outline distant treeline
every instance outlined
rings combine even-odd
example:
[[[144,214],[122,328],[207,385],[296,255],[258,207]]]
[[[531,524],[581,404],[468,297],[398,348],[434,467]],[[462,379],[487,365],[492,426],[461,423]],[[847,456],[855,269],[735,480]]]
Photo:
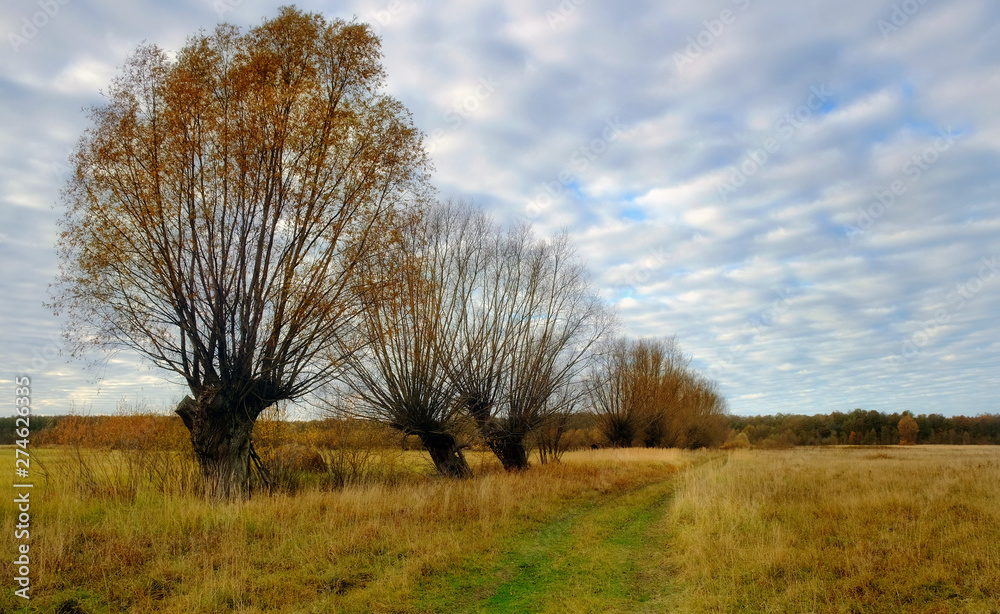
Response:
[[[0,417],[0,445],[10,445],[15,443],[19,438],[15,432],[24,426],[23,419],[20,424],[16,423],[18,417],[13,416],[11,417]],[[56,421],[57,417],[53,416],[41,416],[31,415],[29,418],[29,445],[36,434],[52,425]]]
[[[804,445],[895,445],[900,442],[899,423],[904,414],[856,409],[850,413],[836,412],[826,415],[805,415],[725,416],[731,429],[725,447],[783,448]],[[37,445],[76,444],[86,447],[127,448],[135,447],[170,448],[187,447],[188,434],[176,415],[133,415],[129,416],[32,416],[30,440]],[[912,415],[918,427],[916,444],[985,445],[1000,445],[1000,415],[961,416],[947,417],[940,414]],[[337,447],[355,421],[327,420],[281,422],[280,435],[271,432],[279,426],[266,421],[254,430],[264,437],[284,439],[323,448]],[[594,413],[583,411],[572,414],[562,427],[561,448],[576,449],[610,445],[599,427],[600,417]],[[15,417],[0,418],[0,445],[10,445],[17,441]],[[418,449],[420,443],[407,438],[381,438],[382,442],[397,439],[405,449]],[[474,441],[474,433],[462,439]]]
[[[900,442],[898,425],[904,414],[897,413],[887,414],[872,410],[856,409],[850,413],[836,412],[826,415],[795,415],[783,414],[759,416],[730,416],[730,445],[741,435],[745,435],[747,442],[755,447],[788,447],[800,445],[894,445]],[[1000,444],[1000,415],[961,416],[947,417],[940,414],[912,415],[918,425],[917,444],[934,444],[969,445]]]

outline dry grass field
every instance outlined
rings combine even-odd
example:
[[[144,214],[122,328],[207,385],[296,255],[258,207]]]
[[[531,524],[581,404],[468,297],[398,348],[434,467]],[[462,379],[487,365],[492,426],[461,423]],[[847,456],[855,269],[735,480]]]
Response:
[[[667,599],[676,611],[815,612],[1000,612],[1000,448],[971,446],[803,448],[787,451],[741,451],[683,474],[666,520],[669,547],[666,553],[678,591]]]
[[[137,471],[128,480],[97,470],[82,485],[76,456],[68,448],[43,448],[35,452],[50,474],[47,484],[39,475],[32,499],[32,600],[26,605],[8,578],[0,592],[0,611],[57,612],[989,612],[1000,611],[1000,447],[802,448],[784,451],[684,452],[669,450],[603,450],[568,453],[563,461],[508,475],[486,459],[473,458],[477,476],[461,482],[431,477],[427,460],[413,452],[396,461],[390,479],[333,490],[307,482],[294,494],[259,495],[248,502],[212,506],[195,495],[182,470],[160,483]],[[90,452],[89,467],[126,467],[127,459],[115,452]],[[14,505],[0,505],[3,533],[14,534]],[[0,456],[13,466],[13,449],[4,448]],[[9,538],[3,556],[15,558]]]

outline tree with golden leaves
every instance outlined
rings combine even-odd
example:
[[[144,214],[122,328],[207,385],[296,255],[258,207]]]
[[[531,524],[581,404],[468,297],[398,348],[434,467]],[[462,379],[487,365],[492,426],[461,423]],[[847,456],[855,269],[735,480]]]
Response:
[[[658,445],[666,438],[670,417],[667,405],[674,400],[674,395],[663,394],[678,387],[679,375],[687,366],[688,360],[680,351],[674,340],[647,339],[635,340],[622,337],[612,340],[599,354],[599,360],[588,382],[590,399],[609,444],[615,447],[630,447],[641,437],[648,446]]]
[[[716,383],[690,368],[690,358],[683,353],[674,338],[660,339],[641,339],[617,338],[604,347],[587,383],[590,402],[598,418],[598,423],[610,445],[617,447],[628,447],[640,442],[648,447],[668,447],[697,448],[722,444],[727,432],[727,404]]]
[[[900,445],[915,445],[917,441],[919,426],[915,419],[908,413],[903,415],[898,424],[898,429],[900,437]]]
[[[278,401],[303,397],[331,379],[339,365],[331,349],[348,347],[357,314],[381,291],[356,273],[393,242],[399,212],[425,195],[427,162],[420,135],[402,104],[381,92],[384,80],[379,40],[366,25],[334,21],[286,7],[275,17],[245,32],[227,24],[191,37],[174,60],[156,46],[140,46],[111,84],[106,105],[91,110],[92,124],[74,152],[75,173],[64,191],[65,212],[58,244],[62,265],[52,307],[71,315],[67,335],[76,351],[95,345],[103,349],[128,348],[184,379],[191,393],[175,409],[187,426],[211,499],[248,497],[254,472],[251,433],[259,413]]]

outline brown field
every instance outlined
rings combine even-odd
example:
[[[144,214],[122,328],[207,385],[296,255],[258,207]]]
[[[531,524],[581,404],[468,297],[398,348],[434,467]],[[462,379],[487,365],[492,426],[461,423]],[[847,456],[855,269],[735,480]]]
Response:
[[[781,451],[604,450],[567,453],[562,461],[507,475],[485,457],[473,457],[476,478],[458,482],[433,477],[429,461],[417,452],[384,454],[364,481],[338,488],[317,477],[300,480],[293,494],[261,494],[246,503],[215,505],[204,502],[183,458],[114,451],[83,451],[58,446],[36,450],[32,504],[32,599],[28,604],[14,595],[9,574],[0,591],[0,611],[61,612],[1000,612],[1000,447],[910,447],[803,448]],[[14,505],[0,505],[3,533],[14,535]],[[0,454],[13,467],[13,448],[4,447]],[[13,560],[13,540],[8,538],[4,555]],[[9,483],[3,499],[13,500]]]

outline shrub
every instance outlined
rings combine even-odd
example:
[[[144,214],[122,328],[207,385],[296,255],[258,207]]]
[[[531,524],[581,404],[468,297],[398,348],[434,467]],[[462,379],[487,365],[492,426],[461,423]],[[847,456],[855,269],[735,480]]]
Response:
[[[752,447],[748,435],[742,432],[738,433],[734,430],[731,430],[730,433],[725,442],[721,447],[726,450],[737,449],[749,449]]]
[[[265,461],[265,467],[272,472],[295,472],[318,473],[327,471],[328,467],[322,455],[317,450],[298,443],[290,443],[282,445],[272,452],[272,457]]]

